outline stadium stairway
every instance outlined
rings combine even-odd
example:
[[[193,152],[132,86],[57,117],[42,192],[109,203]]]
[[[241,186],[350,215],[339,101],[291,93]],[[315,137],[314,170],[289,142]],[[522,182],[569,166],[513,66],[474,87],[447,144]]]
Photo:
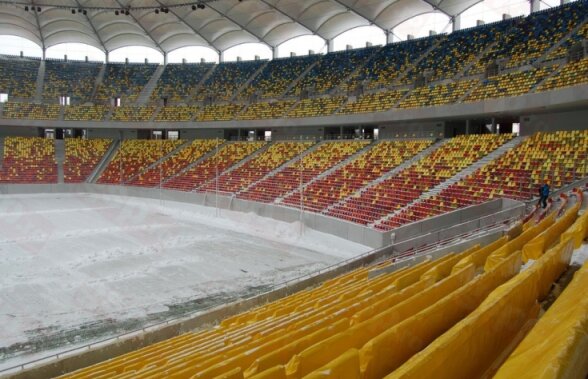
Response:
[[[194,87],[190,92],[187,99],[184,100],[188,101],[191,100],[200,90],[206,82],[211,75],[213,75],[214,71],[219,66],[215,64],[211,66],[211,67],[201,79],[198,84],[194,86]],[[195,117],[198,112],[195,112],[195,114],[191,121],[194,121]]]
[[[270,61],[271,60],[268,60],[258,68],[241,86],[236,89],[236,90],[231,97],[229,101],[232,102],[236,100],[241,92],[250,85],[251,82],[264,71]]]
[[[385,180],[397,174],[403,170],[409,167],[442,146],[444,144],[451,140],[447,139],[442,139],[435,142],[430,146],[406,161],[397,166],[393,169],[374,180],[356,191],[352,193],[348,196],[343,198],[339,201],[331,205],[324,209],[321,213],[326,214],[331,210],[344,203],[357,194],[363,192]]]
[[[314,67],[319,64],[320,60],[321,59],[317,59],[316,61],[311,64],[295,79],[287,86],[285,90],[279,97],[284,99],[289,92],[289,91],[297,85]],[[285,113],[286,115],[297,103],[297,102]]]
[[[468,176],[477,170],[498,158],[510,150],[515,148],[527,139],[529,137],[515,137],[464,169],[453,176],[427,191],[423,193],[417,198],[403,207],[377,220],[370,224],[371,227],[374,227],[402,212],[405,209],[422,200],[430,197],[439,193],[444,189]]]
[[[114,156],[120,144],[120,140],[113,140],[113,141],[101,160],[96,166],[93,172],[88,176],[87,181],[89,183],[96,183],[100,177],[102,173],[108,165],[108,164]]]
[[[45,77],[45,61],[41,60],[39,65],[37,77],[36,81],[35,102],[39,102],[38,103],[42,102],[43,98],[44,81]]]
[[[159,65],[147,83],[143,88],[136,101],[136,105],[143,105],[147,104],[150,98],[152,93],[156,87],[159,80],[166,66],[164,65]]]
[[[586,16],[582,22],[580,22],[565,35],[558,41],[545,51],[535,62],[544,62],[548,56],[566,42],[580,30],[588,21],[588,16]]]
[[[61,140],[55,140],[55,154],[57,165],[57,183],[64,183],[64,172],[65,150],[65,142],[62,138]]]
[[[328,92],[330,95],[334,95],[338,93],[342,92],[341,87],[342,86],[348,83],[348,81],[352,78],[378,55],[385,45],[382,45],[382,47],[374,49],[371,55],[364,59],[353,71],[336,86]],[[341,107],[334,112],[336,114]]]
[[[403,80],[407,76],[417,67],[420,62],[424,59],[442,43],[443,39],[444,38],[440,38],[434,43],[416,59],[414,60],[408,68],[404,69],[402,73],[396,78],[391,87],[402,84]],[[395,108],[399,102],[409,95],[407,93],[403,98],[394,105]]]
[[[261,182],[274,175],[285,168],[294,164],[305,157],[307,155],[315,151],[322,143],[315,143],[311,147],[287,161],[273,170],[269,172],[258,180],[253,182],[236,193],[237,194],[248,191],[248,190],[256,185]]]
[[[379,141],[373,141],[351,155],[313,178],[309,181],[300,187],[300,186],[288,192],[282,196],[275,199],[274,203],[278,204],[283,202],[283,200],[295,193],[299,192],[299,191],[304,189],[316,181],[325,177],[329,175],[345,165],[356,159],[357,157],[366,152],[376,145]]]
[[[219,176],[227,174],[237,169],[266,151],[272,144],[271,143],[267,143],[259,149],[250,154],[240,161],[236,162],[234,165],[230,166],[223,171],[219,172]],[[206,181],[201,185],[194,189],[194,191],[198,191],[201,188],[205,188],[209,184],[214,182],[216,178],[213,178],[207,181]]]
[[[182,175],[186,172],[192,169],[193,167],[198,165],[205,160],[215,155],[217,150],[221,150],[224,146],[232,142],[224,141],[218,145],[218,149],[213,149],[185,167],[179,171],[175,174],[166,178],[162,181],[162,185],[178,176]]]
[[[166,160],[170,157],[178,152],[183,149],[187,147],[191,144],[192,140],[186,140],[185,142],[169,152],[169,153],[165,154],[160,158],[156,161],[140,170],[134,175],[126,180],[126,183],[129,183],[133,181],[136,177],[145,173],[158,165]]]
[[[100,68],[100,70],[97,76],[93,87],[92,94],[90,98],[94,100],[97,90],[101,83],[102,84],[106,69],[106,64],[102,64]]]

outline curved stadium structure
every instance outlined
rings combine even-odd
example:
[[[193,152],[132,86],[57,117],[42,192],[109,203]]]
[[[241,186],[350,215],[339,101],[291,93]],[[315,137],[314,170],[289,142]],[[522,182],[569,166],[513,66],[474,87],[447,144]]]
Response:
[[[358,49],[263,60],[211,63],[117,63],[0,56],[0,127],[0,277],[0,377],[143,378],[446,378],[588,377],[588,304],[583,289],[588,283],[588,184],[588,1],[581,0],[517,17],[443,34]],[[48,46],[82,39],[106,52],[131,44],[155,47],[165,54],[185,45],[206,44],[220,52],[240,43],[261,41],[274,48],[293,37],[313,33],[330,41],[343,31],[369,23],[388,29],[401,23],[403,15],[436,10],[456,18],[476,1],[383,1],[379,8],[368,1],[329,0],[300,2],[253,0],[112,2],[50,0],[7,4],[0,11],[0,25],[17,25],[16,34]],[[551,190],[545,207],[538,201],[544,184]],[[76,12],[88,25],[72,21]]]

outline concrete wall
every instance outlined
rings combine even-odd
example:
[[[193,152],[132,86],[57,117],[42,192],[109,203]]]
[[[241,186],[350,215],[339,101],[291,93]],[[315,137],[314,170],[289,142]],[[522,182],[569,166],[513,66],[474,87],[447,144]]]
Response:
[[[443,138],[444,134],[444,121],[426,121],[420,122],[412,121],[410,122],[386,123],[379,126],[379,137],[385,139],[402,138],[406,137],[411,138],[411,137],[426,138]]]
[[[521,118],[521,135],[530,135],[536,132],[542,131],[561,130],[583,130],[588,128],[588,108],[585,107],[584,109],[572,111],[546,113],[542,114],[523,115]]]

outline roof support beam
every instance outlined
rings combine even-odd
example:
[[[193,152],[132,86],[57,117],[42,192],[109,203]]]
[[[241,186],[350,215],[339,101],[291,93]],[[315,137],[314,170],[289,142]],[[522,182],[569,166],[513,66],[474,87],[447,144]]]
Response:
[[[108,56],[108,50],[102,39],[102,38],[98,32],[89,16],[88,17],[87,12],[83,16],[87,19],[88,23],[94,32],[103,49],[104,53]],[[76,3],[78,7],[81,7],[79,0],[75,0]]]
[[[450,14],[445,11],[438,6],[444,1],[439,2],[439,4],[436,4],[434,3],[430,0],[421,0],[424,2],[430,5],[433,9],[442,13],[446,15],[450,18],[454,16]]]
[[[307,25],[302,22],[296,18],[291,16],[283,11],[279,8],[269,3],[265,0],[258,0],[260,1],[289,19],[298,24],[302,26],[310,32],[311,34],[316,35],[320,37],[324,40],[326,41],[327,39],[325,36],[318,33]]]
[[[218,53],[220,53],[220,50],[215,46],[214,46],[213,42],[206,37],[202,34],[190,24],[173,9],[175,8],[170,8],[169,11],[170,12],[182,23],[190,29],[198,36],[205,40],[208,44],[210,48],[214,50]],[[159,5],[164,6],[159,0],[156,0]]]
[[[35,8],[37,8],[36,7],[33,0],[31,3],[33,7],[33,12],[35,16],[36,23],[37,29],[38,27],[39,36],[42,46],[42,51],[43,59],[45,59],[46,49],[45,39],[43,35],[42,29],[40,25],[39,17],[38,13]]]
[[[339,0],[331,0],[333,1],[348,9],[353,13],[369,22],[369,23],[378,27],[384,31],[385,33],[387,29],[384,25],[383,25],[377,22],[376,19],[373,19],[353,7],[349,7],[347,6]]]
[[[132,12],[129,12],[129,17],[133,17],[132,18],[135,22],[144,32],[152,41],[157,48],[163,56],[165,52],[158,42],[153,37],[149,31],[145,28],[133,14]],[[120,0],[116,0],[116,2],[122,9],[126,8],[120,2]]]
[[[224,14],[219,11],[214,7],[211,4],[213,3],[207,3],[206,6],[227,19],[256,38],[257,38],[259,42],[261,42],[265,44],[271,48],[273,46],[265,40],[264,37],[255,33],[251,30],[247,28],[247,25],[244,25],[239,22],[233,18],[226,14]]]

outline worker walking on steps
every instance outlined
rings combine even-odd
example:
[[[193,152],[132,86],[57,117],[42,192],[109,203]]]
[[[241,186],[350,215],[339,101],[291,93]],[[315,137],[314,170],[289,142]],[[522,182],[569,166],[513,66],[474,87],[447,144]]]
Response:
[[[547,200],[549,197],[550,192],[550,188],[547,182],[546,181],[539,189],[539,196],[540,196],[539,200],[539,204],[541,204],[543,208],[547,208]]]

